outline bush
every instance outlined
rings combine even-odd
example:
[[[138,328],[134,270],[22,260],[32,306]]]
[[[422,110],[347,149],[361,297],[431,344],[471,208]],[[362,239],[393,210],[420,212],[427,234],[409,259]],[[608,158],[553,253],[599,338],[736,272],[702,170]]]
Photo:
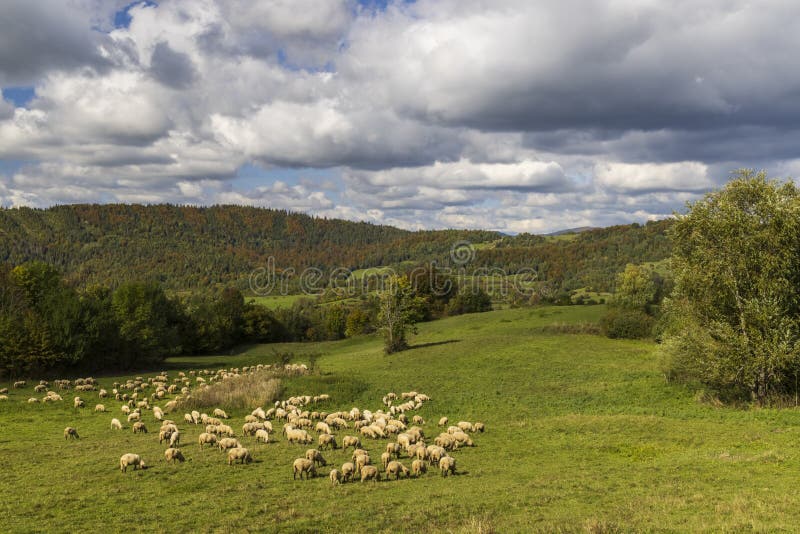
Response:
[[[640,339],[651,336],[654,323],[654,318],[640,310],[611,307],[604,316],[600,319],[600,325],[605,335],[610,338]]]

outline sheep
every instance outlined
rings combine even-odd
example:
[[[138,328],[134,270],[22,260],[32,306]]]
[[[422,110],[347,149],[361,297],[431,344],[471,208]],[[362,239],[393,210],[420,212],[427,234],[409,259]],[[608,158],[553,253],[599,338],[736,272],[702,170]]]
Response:
[[[299,429],[292,429],[287,431],[286,435],[288,443],[293,443],[308,444],[313,443],[313,439],[305,430]]]
[[[259,421],[259,420],[256,416],[249,414],[244,417],[245,423],[255,423]]]
[[[200,420],[200,416],[201,417],[199,412],[195,410],[194,409],[191,413],[191,417],[195,425],[199,424]]]
[[[391,460],[391,453],[387,452],[385,452],[381,454],[381,462],[384,469],[385,470],[390,462]]]
[[[459,421],[457,425],[459,429],[465,432],[472,432],[474,431],[472,423],[464,421]]]
[[[191,415],[190,413],[185,413],[184,416],[184,422],[188,423],[189,424],[194,424],[194,420]]]
[[[175,448],[179,444],[180,440],[180,432],[176,431],[173,431],[169,439],[169,445],[171,448]]]
[[[20,388],[24,388],[26,385],[26,381],[22,380],[23,381],[15,381],[13,384],[13,388],[15,389]]]
[[[413,423],[417,425],[424,425],[424,420],[421,416],[417,415],[414,415],[412,419]]]
[[[342,472],[342,481],[346,482],[352,480],[354,472],[355,472],[355,468],[354,464],[350,462],[347,462],[342,465],[341,474]]]
[[[34,387],[34,391],[38,393],[41,393],[47,390],[47,387],[44,385],[38,384],[40,385],[38,385]]]
[[[480,422],[477,422],[473,424],[473,431],[475,432],[479,432],[483,433],[485,431],[485,427],[484,423]]]
[[[318,464],[322,466],[326,466],[328,462],[324,459],[319,450],[315,449],[308,449],[305,454],[305,458],[313,461],[315,465]]]
[[[146,467],[145,463],[138,454],[127,453],[122,455],[119,462],[121,471],[126,472],[128,466],[133,466],[133,470],[140,469],[145,469]]]
[[[401,447],[399,443],[391,443],[391,442],[386,445],[386,452],[390,455],[394,454],[399,459]]]
[[[327,449],[332,447],[334,450],[338,448],[335,438],[335,436],[328,434],[321,434],[318,439],[319,449]]]
[[[367,465],[361,469],[361,482],[372,479],[376,482],[380,480],[380,474],[375,466]]]
[[[130,408],[126,405],[122,405],[120,408],[121,412],[126,415],[130,414]]]
[[[427,472],[427,466],[423,460],[419,459],[415,459],[412,463],[411,471],[414,476],[418,477]]]
[[[316,431],[322,434],[331,434],[331,430],[329,425],[327,423],[323,422],[318,422],[315,427],[315,431]]]
[[[402,473],[407,479],[409,476],[409,469],[404,466],[403,464],[398,461],[391,461],[385,468],[386,474],[388,480],[390,475],[394,474],[397,481]]]
[[[74,408],[80,408],[84,407],[84,401],[79,397],[74,397]]]
[[[217,443],[217,439],[214,434],[206,433],[201,433],[198,438],[198,442],[200,446],[201,450],[202,450],[204,444],[208,444],[213,446]]]
[[[166,462],[171,463],[175,461],[184,462],[185,458],[182,453],[182,451],[178,448],[174,448],[170,447],[165,450],[165,458]]]
[[[116,418],[112,418],[111,423],[111,429],[114,430],[121,430],[122,428],[121,422]]]
[[[99,398],[106,398],[108,397],[108,393],[107,390],[103,389],[100,389],[98,394]]]
[[[153,409],[153,415],[157,421],[163,419],[163,411],[158,406],[154,406]]]
[[[218,446],[221,451],[228,449],[237,448],[241,447],[241,443],[237,439],[233,438],[224,438],[218,441]]]
[[[224,434],[228,436],[228,437],[232,437],[236,436],[232,428],[228,425],[217,425],[217,433],[220,434]]]
[[[251,415],[263,421],[267,419],[267,417],[265,411],[260,407],[257,408],[251,412]]]
[[[442,476],[447,476],[448,473],[452,474],[456,474],[456,462],[454,458],[450,456],[443,456],[439,461],[439,466]]]
[[[128,415],[127,420],[128,422],[139,421],[141,417],[141,414],[137,411],[133,411],[135,412],[132,412]]]
[[[348,435],[343,437],[342,444],[342,448],[345,450],[351,446],[355,449],[361,447],[361,443],[358,437]]]
[[[469,435],[463,432],[456,432],[452,434],[453,439],[460,445],[466,445],[464,446],[474,447],[475,445],[473,441]]]
[[[148,432],[146,427],[144,423],[140,421],[136,421],[133,425],[132,430],[133,428],[133,433],[146,433]]]
[[[177,407],[177,403],[176,399],[171,401],[167,402],[164,407],[164,411],[167,412],[171,412]]]
[[[64,435],[65,439],[71,438],[75,439],[79,439],[79,436],[76,429],[73,427],[69,427],[69,426],[64,429]]]
[[[304,472],[306,475],[306,479],[312,476],[316,477],[317,472],[315,467],[314,462],[306,458],[296,458],[293,463],[293,479],[297,479],[296,478],[299,473],[301,480]]]
[[[255,441],[258,442],[260,441],[264,443],[269,443],[269,435],[267,431],[263,429],[258,429],[255,434]]]
[[[228,460],[228,464],[231,465],[237,460],[240,460],[240,463],[244,464],[249,463],[253,461],[252,457],[248,449],[240,447],[229,449],[227,454]]]
[[[8,394],[8,388],[1,388],[0,390],[0,394]]]
[[[332,469],[329,474],[329,477],[333,486],[334,486],[340,483],[342,476],[341,472],[340,471],[336,469]]]
[[[95,407],[95,412],[105,412],[106,410],[105,406],[102,404],[97,404]]]
[[[371,460],[368,454],[360,454],[355,458],[355,462],[356,472],[361,472],[362,468],[366,466],[371,464]]]
[[[27,400],[28,403],[38,403],[39,401],[40,400],[34,397],[32,397]]]
[[[426,451],[430,466],[438,465],[439,460],[446,455],[445,449],[436,445],[432,445],[427,447]]]
[[[449,420],[448,419],[447,417],[443,417],[439,419],[438,426],[442,427],[447,425]]]
[[[229,418],[225,411],[221,409],[217,408],[215,408],[213,412],[213,416],[223,419],[227,419]]]

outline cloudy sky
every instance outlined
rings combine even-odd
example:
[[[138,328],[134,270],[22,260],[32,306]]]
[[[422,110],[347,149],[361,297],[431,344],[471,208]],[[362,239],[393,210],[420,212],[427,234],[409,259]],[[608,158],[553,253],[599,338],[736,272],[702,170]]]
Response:
[[[412,228],[484,228],[510,232],[544,232],[585,225],[604,225],[661,218],[727,180],[733,168],[763,168],[776,177],[796,176],[800,167],[800,31],[800,3],[793,1],[667,0],[393,0],[163,0],[155,3],[103,0],[3,0],[0,26],[0,206],[100,202],[258,205]]]

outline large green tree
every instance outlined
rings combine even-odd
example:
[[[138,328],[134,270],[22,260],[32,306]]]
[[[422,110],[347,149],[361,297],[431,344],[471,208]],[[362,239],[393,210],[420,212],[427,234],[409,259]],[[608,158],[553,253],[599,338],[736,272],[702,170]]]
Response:
[[[673,246],[672,267],[675,279],[675,290],[666,305],[669,321],[664,337],[664,351],[668,358],[669,371],[675,376],[698,380],[723,392],[750,396],[761,404],[773,396],[792,391],[800,362],[800,202],[800,193],[793,182],[769,180],[764,172],[739,170],[725,187],[690,205],[687,213],[679,216],[669,232]]]

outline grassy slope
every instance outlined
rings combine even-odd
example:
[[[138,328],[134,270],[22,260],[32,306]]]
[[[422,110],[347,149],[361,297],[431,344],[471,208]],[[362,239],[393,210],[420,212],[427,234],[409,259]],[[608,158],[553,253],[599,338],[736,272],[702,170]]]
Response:
[[[107,430],[112,415],[73,410],[68,406],[29,406],[18,401],[31,393],[12,390],[12,400],[0,404],[0,453],[4,466],[1,481],[6,531],[73,531],[78,524],[89,530],[116,531],[131,526],[168,530],[255,531],[474,531],[493,528],[500,532],[575,531],[591,525],[600,530],[791,530],[800,520],[800,496],[795,481],[800,462],[796,411],[717,409],[696,403],[687,389],[663,384],[651,343],[615,341],[593,336],[542,335],[535,328],[549,323],[595,320],[603,307],[504,310],[423,324],[414,344],[429,344],[391,357],[383,357],[379,340],[368,336],[335,343],[256,346],[236,356],[174,359],[174,368],[228,366],[274,360],[276,351],[324,353],[317,363],[322,374],[287,382],[286,394],[330,392],[334,408],[377,407],[384,392],[417,389],[435,399],[420,412],[430,422],[445,414],[452,420],[484,420],[488,432],[476,436],[477,448],[455,452],[461,476],[444,479],[430,472],[425,479],[331,488],[326,478],[295,483],[290,476],[291,461],[306,449],[281,443],[251,447],[258,463],[228,468],[220,452],[200,452],[194,441],[200,430],[184,425],[186,465],[166,466],[156,437]],[[116,464],[122,452],[140,452],[153,468],[121,475]],[[68,423],[77,427],[84,439],[65,443],[61,432]],[[344,452],[324,455],[338,465],[344,461]],[[367,445],[377,459],[385,441]],[[243,414],[235,413],[235,429],[240,428]],[[430,437],[437,433],[435,425],[425,424]],[[86,394],[87,406],[95,404],[95,394]],[[158,426],[146,415],[151,431]]]

